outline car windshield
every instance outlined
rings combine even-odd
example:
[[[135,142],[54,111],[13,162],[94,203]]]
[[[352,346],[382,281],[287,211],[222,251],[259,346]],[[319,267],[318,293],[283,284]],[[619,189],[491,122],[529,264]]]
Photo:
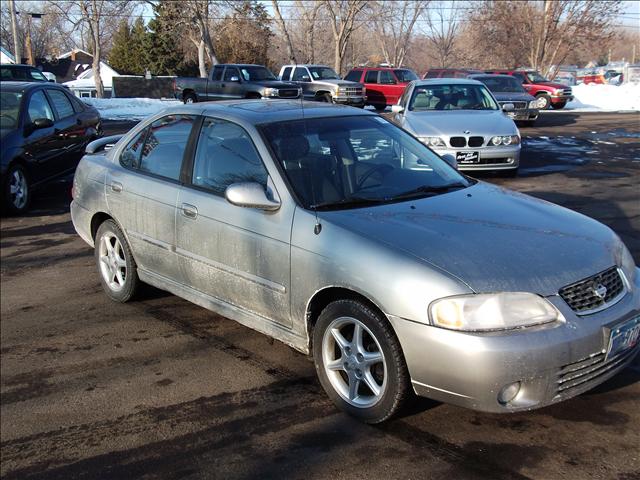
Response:
[[[308,67],[309,70],[314,80],[319,80],[340,79],[339,75],[332,69],[328,67]]]
[[[286,121],[260,125],[260,129],[282,167],[300,203],[307,209],[346,209],[401,201],[441,194],[468,186],[472,183],[459,173],[428,148],[398,127],[377,116],[368,115]]]
[[[413,71],[405,69],[396,69],[398,70],[394,70],[395,75],[400,82],[405,83],[415,80],[418,80],[418,77]]]
[[[240,67],[241,75],[245,81],[255,81],[272,80],[276,80],[276,77],[266,67],[258,66],[246,66]]]
[[[527,72],[527,75],[532,84],[533,83],[549,82],[549,80],[537,72]]]
[[[17,128],[17,124],[19,116],[22,93],[2,91],[0,94],[0,128],[5,129],[12,129]]]
[[[525,93],[526,91],[522,86],[522,85],[515,77],[507,76],[501,77],[473,77],[476,79],[482,81],[493,93],[508,93],[512,92],[517,93]]]
[[[499,108],[495,101],[484,85],[470,84],[439,84],[437,85],[425,85],[417,86],[414,90],[407,110],[414,111],[455,110],[498,110]]]

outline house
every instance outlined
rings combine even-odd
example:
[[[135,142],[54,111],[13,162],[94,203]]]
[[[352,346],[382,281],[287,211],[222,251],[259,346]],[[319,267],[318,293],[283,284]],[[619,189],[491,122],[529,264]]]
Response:
[[[80,49],[75,49],[71,51],[63,54],[52,60],[38,59],[36,62],[37,66],[45,72],[50,72],[56,75],[58,82],[62,83],[69,88],[77,97],[95,97],[96,93],[92,67],[93,57],[90,53]],[[102,60],[100,63],[100,70],[105,92],[105,97],[110,97],[112,89],[112,78],[120,75]]]
[[[13,54],[12,54],[7,50],[3,47],[0,47],[0,63],[3,64],[15,64],[15,58]]]

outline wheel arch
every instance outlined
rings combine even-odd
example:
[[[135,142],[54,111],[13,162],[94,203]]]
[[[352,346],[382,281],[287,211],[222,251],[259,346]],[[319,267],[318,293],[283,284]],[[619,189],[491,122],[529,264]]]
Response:
[[[354,300],[359,301],[371,308],[383,318],[388,319],[381,307],[368,296],[350,288],[339,286],[329,286],[316,291],[307,303],[305,319],[306,326],[309,343],[309,352],[312,348],[313,330],[322,311],[331,303],[338,300]],[[391,328],[395,332],[393,326],[388,322]]]
[[[193,95],[198,101],[198,96],[195,90],[191,88],[184,88],[182,92],[182,99],[184,102],[184,98],[188,95]]]

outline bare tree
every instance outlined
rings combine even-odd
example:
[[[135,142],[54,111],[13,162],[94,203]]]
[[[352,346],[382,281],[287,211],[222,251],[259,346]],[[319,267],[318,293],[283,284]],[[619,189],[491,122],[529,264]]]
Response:
[[[359,17],[367,5],[367,2],[363,0],[324,0],[324,4],[328,11],[329,15],[329,21],[332,29],[334,41],[334,69],[341,74],[343,61],[347,46],[353,32],[360,25],[363,19]],[[360,23],[355,23],[358,19]]]
[[[323,5],[318,1],[304,2],[300,0],[296,0],[296,10],[301,14],[303,29],[304,40],[303,51],[306,63],[315,63],[315,48],[314,41],[316,30],[318,27],[317,21],[318,15]]]
[[[375,35],[387,63],[396,66],[402,65],[411,42],[414,28],[418,20],[424,12],[429,2],[428,0],[382,0],[370,3],[372,23],[375,29]]]
[[[432,4],[432,8],[430,8],[427,22],[428,28],[426,35],[437,60],[438,66],[444,68],[449,67],[455,61],[456,45],[459,30],[460,16],[458,7],[445,5],[443,1],[436,4]]]
[[[281,32],[285,38],[285,40],[289,62],[293,63],[297,63],[291,38],[279,8],[277,0],[272,0],[272,4],[275,14],[276,21]]]

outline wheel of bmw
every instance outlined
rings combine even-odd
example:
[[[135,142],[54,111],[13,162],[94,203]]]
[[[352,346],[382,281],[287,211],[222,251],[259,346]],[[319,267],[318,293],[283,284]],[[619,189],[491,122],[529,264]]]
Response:
[[[107,220],[101,224],[97,232],[95,242],[95,256],[103,288],[109,297],[118,302],[126,302],[134,296],[138,287],[139,283],[136,267],[130,248],[121,230],[113,220]]]
[[[28,176],[25,169],[22,165],[17,164],[10,167],[7,173],[4,188],[4,206],[7,212],[11,214],[22,214],[28,210],[31,197],[31,190]]]
[[[314,330],[313,341],[314,359],[317,373],[324,390],[340,409],[368,423],[379,423],[389,418],[399,411],[410,394],[410,380],[398,340],[387,321],[365,304],[354,300],[339,300],[328,305],[321,314]]]

